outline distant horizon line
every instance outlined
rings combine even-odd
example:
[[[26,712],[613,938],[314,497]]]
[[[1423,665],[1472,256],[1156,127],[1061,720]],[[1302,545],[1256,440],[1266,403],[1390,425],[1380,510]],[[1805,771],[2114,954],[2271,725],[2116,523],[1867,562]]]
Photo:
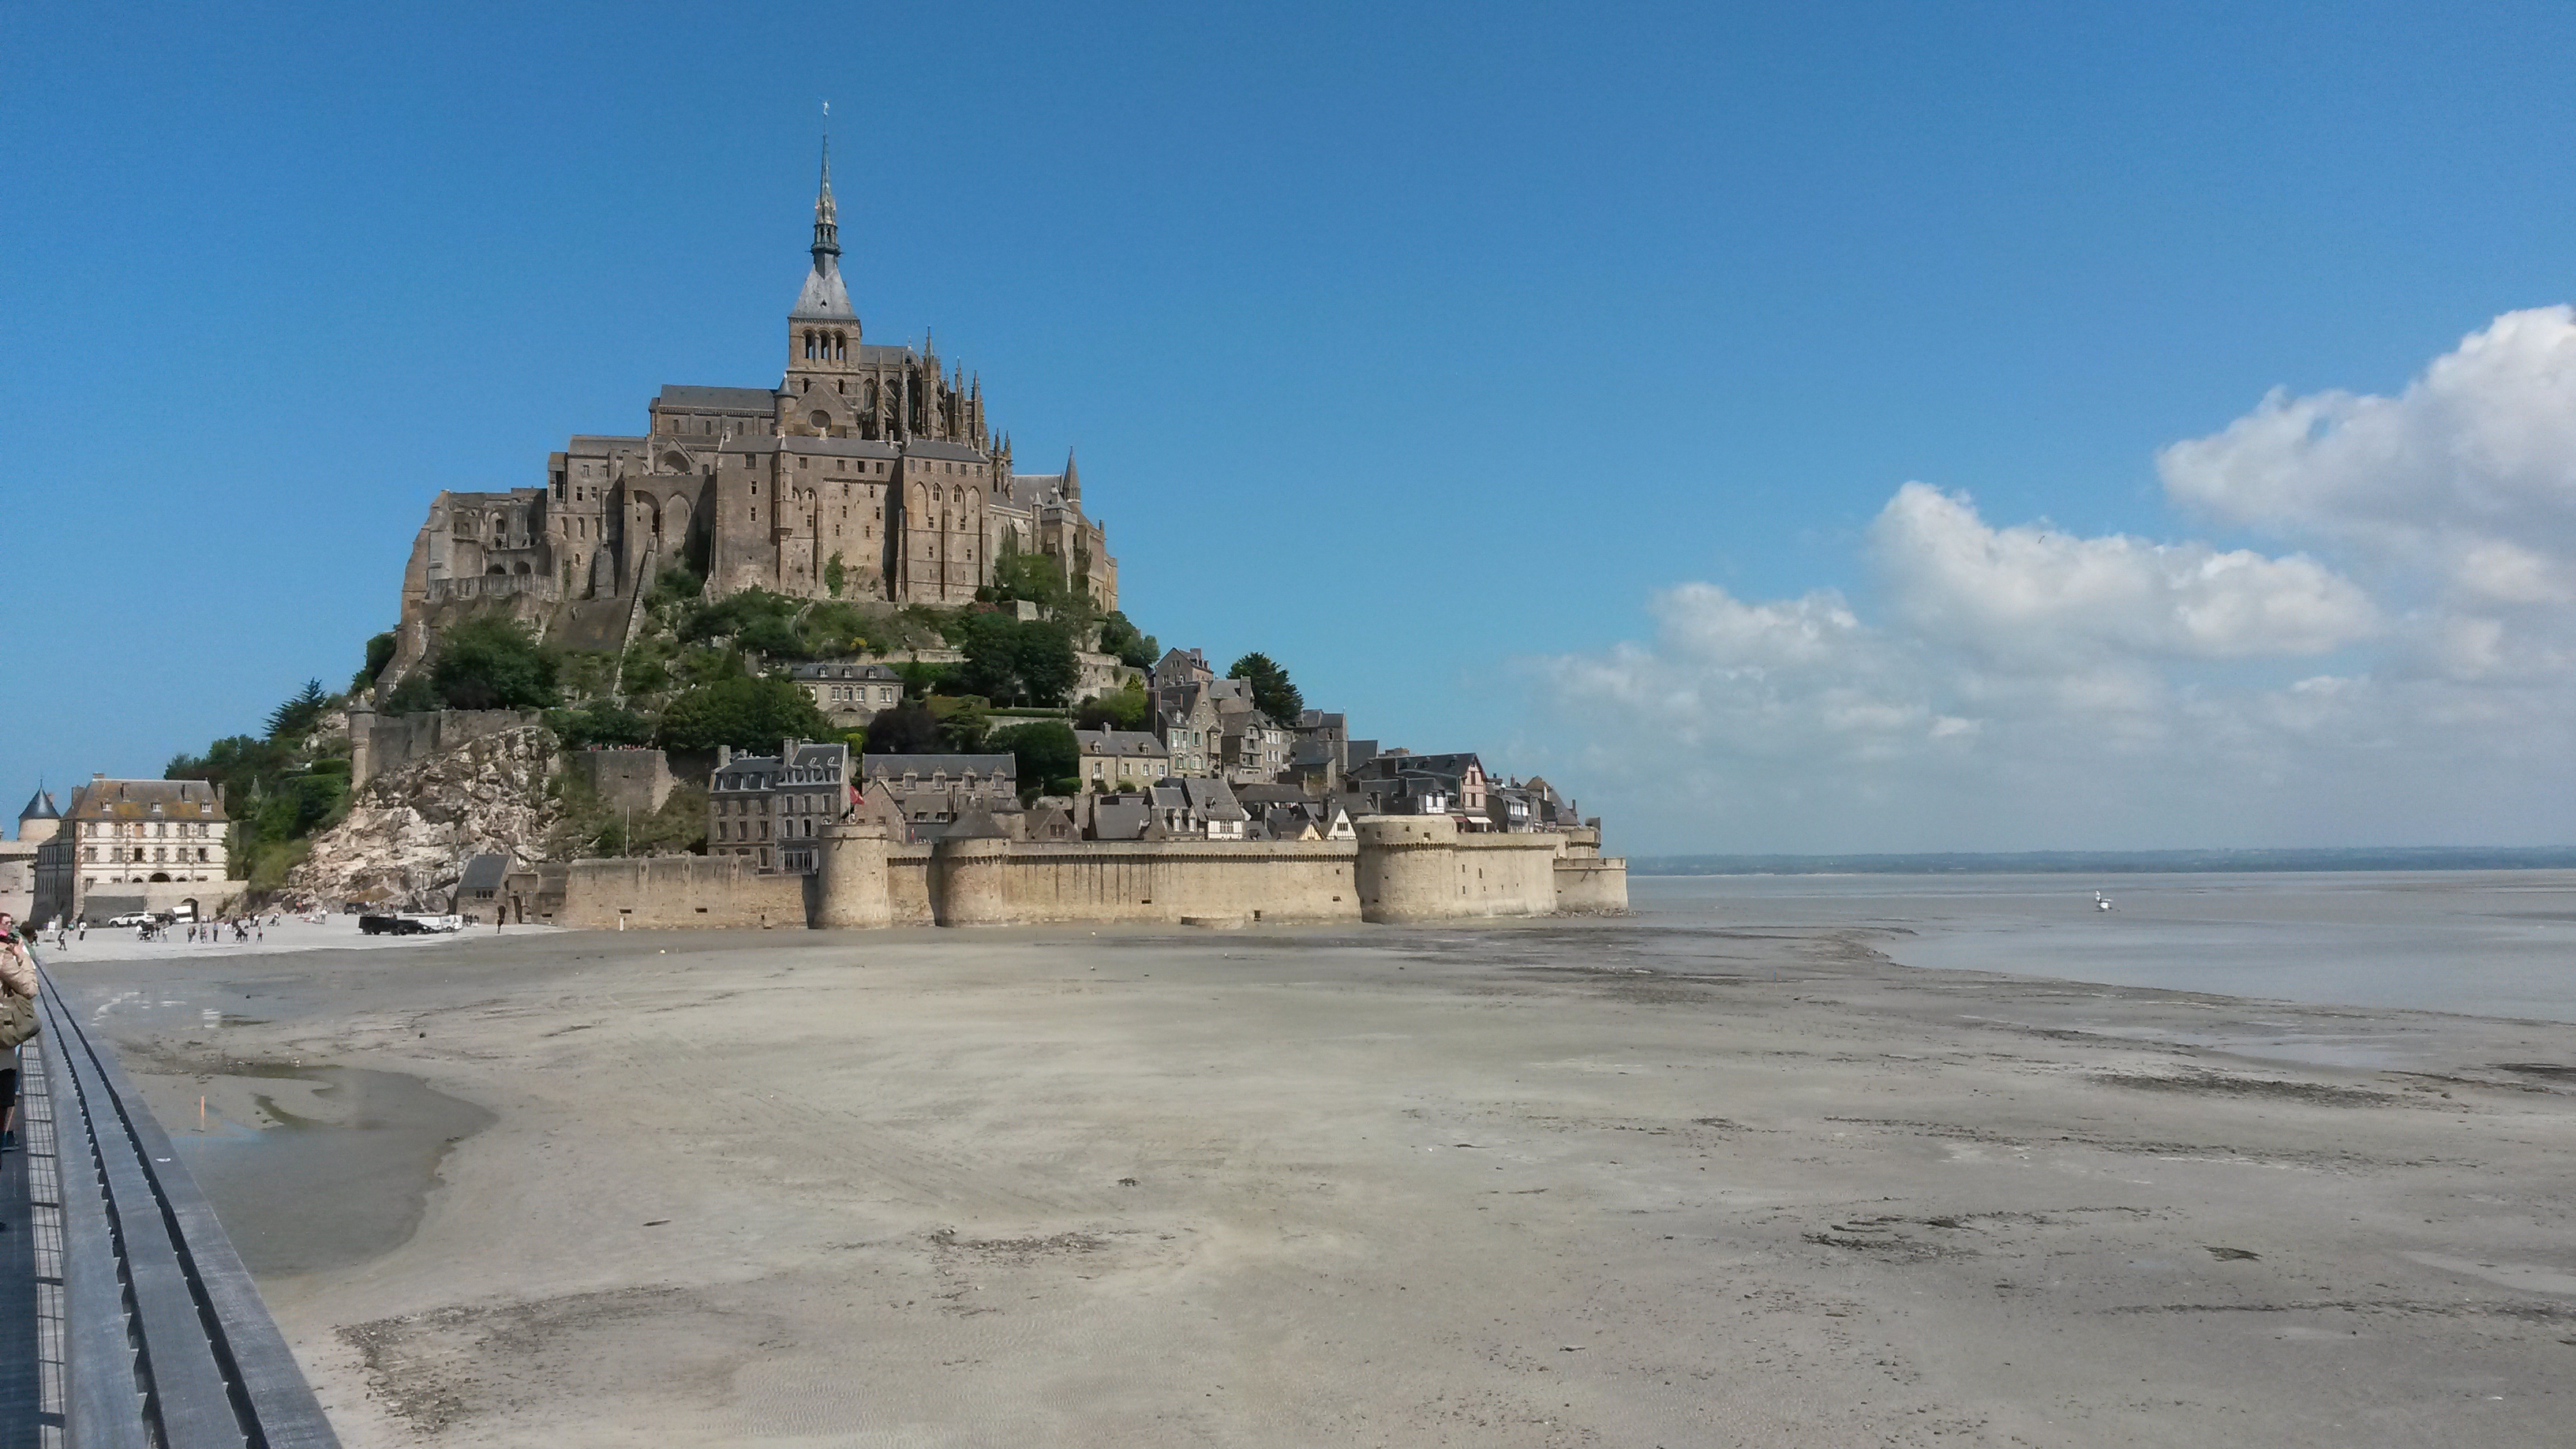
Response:
[[[2145,850],[2056,850],[1996,852],[1704,853],[1629,857],[1630,874],[1645,876],[1840,874],[2003,874],[2304,872],[2424,870],[2576,869],[2576,845],[2520,847],[2486,846],[2340,847],[2222,847]]]

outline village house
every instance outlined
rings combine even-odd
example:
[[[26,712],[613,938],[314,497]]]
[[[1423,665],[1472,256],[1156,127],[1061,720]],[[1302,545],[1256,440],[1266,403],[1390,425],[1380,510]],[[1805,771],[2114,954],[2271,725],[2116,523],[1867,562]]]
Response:
[[[1291,728],[1292,739],[1281,778],[1317,797],[1327,797],[1347,792],[1352,771],[1364,765],[1379,752],[1376,740],[1350,740],[1344,713],[1306,709]]]
[[[848,745],[786,741],[779,756],[735,755],[724,749],[710,780],[707,846],[709,855],[749,858],[758,869],[808,875],[816,867],[816,838],[823,827],[841,821],[855,801]]]
[[[1288,769],[1292,735],[1251,704],[1248,687],[1240,698],[1221,694],[1217,699],[1219,739],[1219,773],[1232,785],[1266,784],[1277,781]]]
[[[1168,750],[1168,772],[1175,777],[1206,777],[1214,775],[1221,764],[1222,732],[1214,698],[1205,680],[1157,691],[1158,700],[1168,701],[1157,709],[1157,732]]]
[[[978,809],[1001,818],[1013,818],[1020,810],[1015,758],[1008,753],[965,755],[862,754],[861,758],[862,817],[903,828],[896,838],[918,842],[936,839]]]
[[[1137,789],[1171,775],[1169,749],[1157,735],[1143,731],[1096,730],[1074,730],[1077,747],[1077,775],[1086,791],[1103,793]]]
[[[1248,838],[1249,815],[1222,780],[1202,778],[1182,778],[1163,781],[1149,791],[1154,818],[1168,837],[1240,841]]]
[[[863,729],[880,712],[893,708],[903,697],[904,679],[885,663],[801,663],[790,668],[790,679],[810,695],[819,710],[838,728]]]
[[[1350,789],[1375,802],[1372,813],[1451,814],[1459,817],[1462,827],[1481,830],[1489,827],[1489,781],[1477,756],[1471,752],[1419,755],[1398,748],[1377,754],[1351,771]]]

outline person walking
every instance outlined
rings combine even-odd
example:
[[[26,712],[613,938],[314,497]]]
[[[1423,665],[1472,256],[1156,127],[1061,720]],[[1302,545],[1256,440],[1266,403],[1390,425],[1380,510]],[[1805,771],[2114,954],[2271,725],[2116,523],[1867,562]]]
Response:
[[[14,1149],[19,1069],[18,1046],[36,1033],[35,1001],[40,987],[33,959],[19,939],[14,917],[0,910],[0,1045],[5,1045],[5,1054],[0,1054],[0,1150]]]

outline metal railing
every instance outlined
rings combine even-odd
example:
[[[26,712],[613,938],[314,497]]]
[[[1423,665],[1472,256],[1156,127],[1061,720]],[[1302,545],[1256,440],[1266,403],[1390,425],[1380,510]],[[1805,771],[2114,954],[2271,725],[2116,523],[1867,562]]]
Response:
[[[111,1052],[94,1047],[47,978],[40,1002],[42,1033],[26,1050],[50,1121],[50,1175],[58,1233],[60,1353],[46,1366],[61,1379],[44,1398],[60,1407],[60,1442],[74,1449],[334,1449],[339,1442],[211,1207]],[[33,1202],[41,1241],[48,1204]],[[44,1166],[30,1150],[31,1182]],[[50,1285],[39,1269],[39,1297]]]

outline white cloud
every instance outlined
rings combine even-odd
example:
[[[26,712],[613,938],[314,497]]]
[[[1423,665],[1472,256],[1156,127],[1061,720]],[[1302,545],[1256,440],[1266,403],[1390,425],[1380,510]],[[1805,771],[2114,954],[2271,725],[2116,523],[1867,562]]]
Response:
[[[2576,310],[2561,306],[2505,314],[2440,358],[2395,398],[2330,391],[2299,398],[2275,390],[2252,412],[2214,435],[2171,444],[2157,459],[2170,498],[2221,520],[2352,548],[2365,562],[2396,575],[2419,576],[2460,596],[2494,602],[2558,604],[2576,596]]]
[[[2554,308],[2505,315],[2435,362],[2398,397],[2274,394],[2219,433],[2171,445],[2157,459],[2171,500],[2191,512],[2283,541],[2284,553],[1987,523],[1968,497],[1910,483],[1897,490],[1868,532],[1875,619],[1832,591],[1764,603],[1696,582],[1657,595],[1655,640],[1535,662],[1545,700],[1578,739],[1596,805],[1634,820],[1632,847],[1651,850],[1815,850],[2554,840],[2576,837],[2576,312]]]
[[[2209,659],[2320,654],[2364,638],[2377,628],[2376,612],[2361,588],[2305,556],[2271,558],[2245,550],[2221,552],[2199,542],[2171,546],[2119,535],[2086,539],[2030,525],[1995,529],[1980,519],[1968,499],[1909,482],[1889,502],[1872,529],[1873,548],[1896,610],[1922,635],[1975,649],[1996,662],[2049,666],[2112,653]]]

